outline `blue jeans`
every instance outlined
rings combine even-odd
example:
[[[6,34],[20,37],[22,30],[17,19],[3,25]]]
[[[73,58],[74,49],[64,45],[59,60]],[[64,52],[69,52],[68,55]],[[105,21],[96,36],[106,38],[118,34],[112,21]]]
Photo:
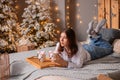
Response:
[[[97,59],[103,57],[112,53],[113,51],[112,45],[108,42],[103,39],[102,40],[102,35],[100,34],[98,34],[97,38],[94,38],[90,37],[90,43],[89,44],[85,44],[83,45],[84,49],[85,49],[89,52],[91,56],[91,60]]]

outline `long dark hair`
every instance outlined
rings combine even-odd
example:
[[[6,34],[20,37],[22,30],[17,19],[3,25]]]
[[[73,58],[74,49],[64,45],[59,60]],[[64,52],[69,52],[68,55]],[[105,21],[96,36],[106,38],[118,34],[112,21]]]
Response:
[[[66,35],[69,42],[69,44],[68,45],[71,52],[70,55],[71,53],[71,57],[72,56],[77,53],[78,49],[76,38],[76,36],[74,30],[70,28],[68,28],[63,31]],[[64,48],[64,46],[63,48],[60,44],[58,51],[59,49],[59,52],[62,52]]]

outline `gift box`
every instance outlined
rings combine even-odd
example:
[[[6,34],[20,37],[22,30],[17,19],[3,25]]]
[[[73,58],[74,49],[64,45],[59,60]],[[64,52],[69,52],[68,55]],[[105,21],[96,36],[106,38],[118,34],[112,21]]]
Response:
[[[9,54],[7,53],[2,53],[4,54],[0,54],[0,80],[7,80],[7,79],[10,75],[10,67],[9,58]]]
[[[27,51],[35,49],[35,46],[32,44],[28,45],[25,45],[17,46],[17,52]]]

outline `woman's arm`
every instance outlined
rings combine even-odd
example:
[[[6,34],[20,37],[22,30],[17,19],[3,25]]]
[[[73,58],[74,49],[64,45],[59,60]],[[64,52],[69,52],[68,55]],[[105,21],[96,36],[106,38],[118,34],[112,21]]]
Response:
[[[63,59],[59,54],[56,54],[56,59],[53,61],[59,64],[63,67],[68,67],[68,62]]]

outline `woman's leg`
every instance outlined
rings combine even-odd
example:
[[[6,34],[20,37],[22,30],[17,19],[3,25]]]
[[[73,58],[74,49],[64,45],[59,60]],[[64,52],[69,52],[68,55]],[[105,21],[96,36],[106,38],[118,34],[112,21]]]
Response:
[[[100,33],[99,32],[101,29],[106,23],[106,19],[102,19],[97,25],[95,29],[94,29],[96,33]]]
[[[92,20],[93,21],[89,22],[88,27],[87,34],[91,35],[92,34],[94,21]]]
[[[84,49],[86,49],[88,51],[91,56],[91,60],[95,60],[96,59],[101,58],[110,54],[113,52],[112,48],[103,48],[98,46],[88,45],[90,44],[85,44],[83,45]]]
[[[103,26],[106,22],[106,20],[104,19],[100,21],[96,27],[92,32],[92,34],[90,34],[90,43],[88,44],[84,44],[83,47],[90,53],[92,60],[95,59],[97,59],[103,57],[112,53],[113,51],[111,44],[103,39],[102,40],[102,36],[103,35],[99,34],[99,32]]]
[[[90,37],[90,41],[89,45],[96,46],[104,48],[111,48],[112,46],[109,42],[103,39],[102,40],[102,35],[101,34],[97,34],[97,36],[95,37]]]

